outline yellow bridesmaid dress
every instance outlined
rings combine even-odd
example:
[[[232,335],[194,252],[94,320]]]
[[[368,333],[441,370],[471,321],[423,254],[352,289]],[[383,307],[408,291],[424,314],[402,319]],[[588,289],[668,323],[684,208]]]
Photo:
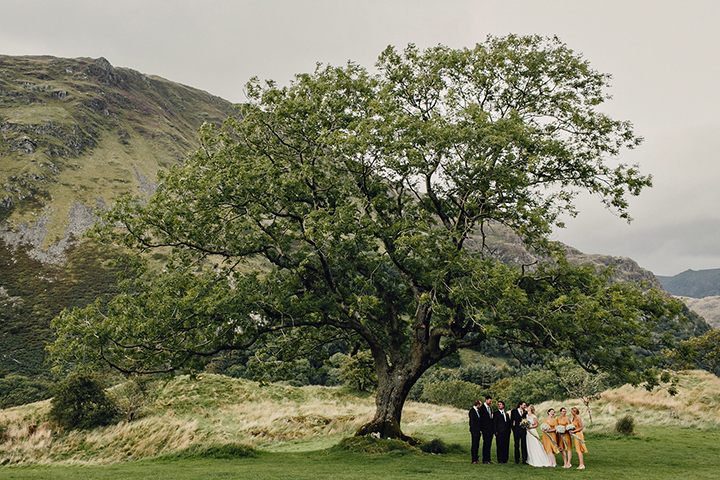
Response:
[[[546,453],[559,453],[558,447],[553,443],[555,440],[555,432],[550,433],[544,432],[541,429],[542,442],[544,449]],[[553,418],[546,418],[542,423],[548,424],[551,428],[551,429],[557,426],[557,420]]]
[[[556,432],[556,442],[559,448],[568,449],[572,449],[572,438],[569,432],[561,434]],[[566,427],[570,422],[569,418],[566,416],[557,418],[557,424],[562,425]]]
[[[585,444],[583,432],[582,431],[578,432],[573,432],[573,440],[575,447],[576,452],[583,453],[583,454],[588,453],[588,451]],[[581,424],[574,426],[579,427],[582,425],[582,421],[577,422]]]

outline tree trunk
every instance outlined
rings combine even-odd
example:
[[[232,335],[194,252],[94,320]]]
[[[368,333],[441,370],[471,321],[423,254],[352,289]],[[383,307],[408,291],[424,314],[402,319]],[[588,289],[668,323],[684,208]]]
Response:
[[[376,411],[373,419],[359,429],[356,435],[361,436],[372,434],[378,435],[382,438],[395,438],[414,444],[415,440],[403,434],[401,428],[402,410],[410,390],[422,374],[429,366],[420,360],[421,356],[411,355],[402,365],[389,367],[386,363],[377,369],[377,375],[378,385],[376,395]]]

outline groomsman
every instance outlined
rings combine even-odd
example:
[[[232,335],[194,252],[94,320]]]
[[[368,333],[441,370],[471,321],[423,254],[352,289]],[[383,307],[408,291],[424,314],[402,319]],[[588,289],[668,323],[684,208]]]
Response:
[[[526,418],[527,414],[525,410],[526,408],[526,403],[521,401],[511,413],[511,424],[514,440],[514,457],[516,465],[521,462],[527,465],[527,449],[526,436],[527,430],[520,426],[521,421]]]
[[[491,407],[492,401],[492,397],[488,395],[485,400],[485,403],[479,408],[480,428],[483,440],[482,453],[482,460],[483,464],[489,464],[493,463],[491,460],[491,446],[494,433],[494,427],[493,416]]]
[[[469,411],[469,428],[471,435],[471,458],[472,464],[479,464],[479,459],[478,454],[481,435],[480,414],[480,409],[484,405],[478,400],[474,402],[474,406]]]
[[[509,455],[509,449],[511,426],[511,421],[510,414],[505,412],[505,404],[501,401],[497,401],[498,407],[493,416],[496,442],[497,462],[503,464],[508,463]]]

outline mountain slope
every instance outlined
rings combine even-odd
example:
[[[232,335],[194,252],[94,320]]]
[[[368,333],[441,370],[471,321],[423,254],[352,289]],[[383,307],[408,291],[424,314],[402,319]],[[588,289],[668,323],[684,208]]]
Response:
[[[115,68],[105,59],[62,59],[51,57],[16,57],[0,56],[0,157],[2,164],[0,176],[0,219],[4,224],[0,233],[5,242],[15,246],[23,243],[32,245],[34,254],[46,262],[59,261],[66,244],[65,240],[69,234],[79,235],[92,221],[92,210],[107,205],[119,194],[129,191],[152,191],[157,170],[182,160],[188,152],[196,148],[195,135],[202,122],[220,123],[232,110],[231,103],[201,91],[127,69]]]
[[[187,153],[197,148],[196,133],[203,122],[220,124],[233,110],[231,103],[202,91],[128,69],[114,67],[105,59],[0,56],[0,373],[40,374],[46,371],[43,361],[45,344],[50,340],[49,321],[64,308],[88,304],[96,297],[112,293],[114,283],[113,268],[105,262],[114,253],[89,243],[75,240],[95,221],[95,210],[106,208],[121,193],[149,193],[154,189],[157,171],[182,160]]]

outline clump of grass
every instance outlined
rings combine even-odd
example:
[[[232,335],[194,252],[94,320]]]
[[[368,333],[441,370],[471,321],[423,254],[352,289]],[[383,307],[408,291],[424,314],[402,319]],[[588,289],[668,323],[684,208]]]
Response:
[[[615,430],[619,433],[626,436],[634,434],[635,423],[633,417],[629,415],[626,415],[616,421]]]
[[[463,447],[457,444],[448,444],[440,439],[434,439],[430,441],[422,443],[419,446],[420,450],[425,453],[436,454],[440,454],[459,453],[463,451]]]
[[[394,439],[385,439],[368,436],[355,436],[344,439],[337,445],[329,450],[334,451],[343,451],[368,454],[373,454],[393,452],[402,453],[417,453],[418,449],[402,441]]]
[[[256,457],[258,454],[257,450],[248,445],[237,443],[230,443],[226,444],[202,445],[194,445],[184,450],[160,457],[166,459],[198,459],[202,458],[221,459],[231,459],[249,457]]]

